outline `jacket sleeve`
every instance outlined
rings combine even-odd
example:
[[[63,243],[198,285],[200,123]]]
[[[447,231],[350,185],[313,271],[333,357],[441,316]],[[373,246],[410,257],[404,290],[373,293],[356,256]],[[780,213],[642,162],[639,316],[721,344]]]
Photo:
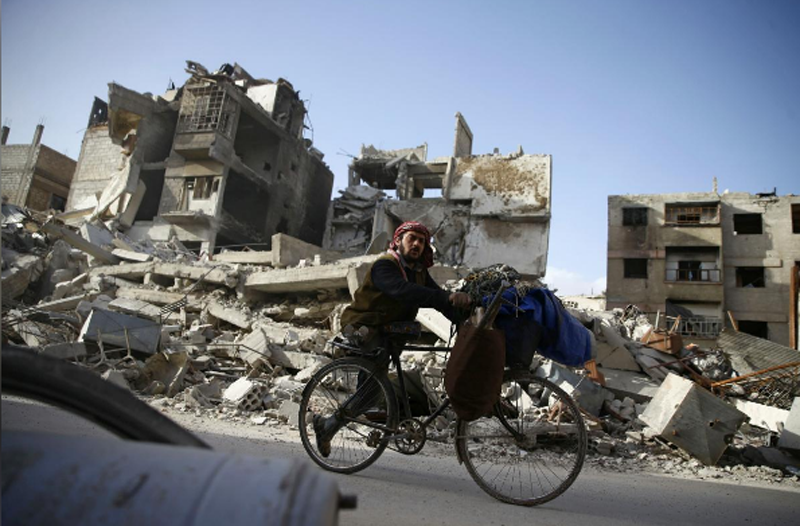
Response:
[[[449,293],[441,289],[426,271],[426,282],[424,286],[405,280],[398,265],[390,260],[379,260],[372,266],[372,281],[377,288],[388,296],[404,303],[420,308],[433,308],[441,312],[450,318],[453,310],[449,302]]]

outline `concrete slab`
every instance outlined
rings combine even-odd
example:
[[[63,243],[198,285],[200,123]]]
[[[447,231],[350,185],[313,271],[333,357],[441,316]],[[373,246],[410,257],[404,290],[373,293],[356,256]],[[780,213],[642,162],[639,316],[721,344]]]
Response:
[[[251,326],[251,320],[250,316],[238,309],[227,307],[217,302],[212,301],[207,303],[207,310],[210,315],[218,319],[244,329],[249,329]]]
[[[115,295],[119,298],[124,298],[135,299],[151,303],[157,305],[165,305],[173,303],[183,299],[186,295],[178,293],[167,292],[142,288],[126,287],[118,288]],[[187,304],[184,308],[188,311],[198,312],[202,310],[203,306],[202,297],[192,294],[187,297]]]
[[[271,363],[290,369],[301,370],[311,367],[321,366],[331,362],[330,358],[324,356],[312,354],[306,352],[294,351],[290,351],[278,348],[273,348],[272,351]]]
[[[318,246],[303,241],[285,234],[280,233],[272,236],[271,243],[272,262],[274,267],[283,268],[297,265],[301,259],[313,259],[315,255],[320,255],[323,262],[331,261],[338,258],[339,253],[332,253]]]
[[[729,404],[721,400],[691,381],[673,374],[669,374],[644,412],[639,418],[651,427],[659,436],[683,449],[708,466],[717,463],[738,429],[747,418],[745,414]]]
[[[224,262],[234,264],[241,264],[260,265],[273,266],[273,253],[270,251],[230,251],[214,255],[213,258],[216,262]]]
[[[794,400],[788,416],[786,420],[784,429],[780,437],[778,444],[780,448],[788,449],[796,451],[800,451],[800,397],[796,397]]]
[[[332,289],[348,289],[348,273],[351,267],[344,265],[331,265],[318,267],[296,268],[253,273],[245,279],[245,288],[270,293],[288,293],[314,291]]]
[[[253,331],[238,342],[237,350],[241,358],[251,366],[256,367],[268,361],[271,355],[269,347],[270,340],[266,330],[261,327],[255,327]]]
[[[53,301],[37,304],[36,309],[42,311],[52,311],[57,312],[70,311],[75,309],[81,301],[92,301],[100,295],[99,291],[76,295]]]
[[[114,312],[94,308],[89,315],[80,332],[78,341],[90,341],[97,342],[101,340],[106,347],[112,345],[116,347],[128,348],[148,354],[154,354],[158,352],[160,341],[161,329],[160,325],[151,321]]]
[[[122,260],[128,261],[139,262],[145,262],[149,261],[153,258],[150,254],[128,250],[120,248],[116,248],[112,250],[112,254],[116,256]]]
[[[629,397],[638,403],[649,402],[656,394],[661,385],[644,374],[627,371],[605,368],[598,368],[598,370],[605,378],[606,383],[605,387],[620,398]]]
[[[438,336],[442,341],[448,342],[450,338],[450,332],[452,324],[449,319],[437,310],[429,308],[421,308],[418,312],[416,319],[419,322],[427,329]]]
[[[733,406],[748,416],[750,425],[760,427],[778,433],[784,426],[789,416],[790,411],[745,400],[735,398],[730,400]]]

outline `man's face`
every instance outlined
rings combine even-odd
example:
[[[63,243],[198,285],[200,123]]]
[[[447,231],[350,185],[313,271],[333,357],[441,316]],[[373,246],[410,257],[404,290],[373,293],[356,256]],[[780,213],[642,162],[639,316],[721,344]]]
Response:
[[[426,244],[426,239],[424,235],[418,232],[410,231],[404,234],[400,243],[400,254],[409,262],[416,262],[421,258]]]

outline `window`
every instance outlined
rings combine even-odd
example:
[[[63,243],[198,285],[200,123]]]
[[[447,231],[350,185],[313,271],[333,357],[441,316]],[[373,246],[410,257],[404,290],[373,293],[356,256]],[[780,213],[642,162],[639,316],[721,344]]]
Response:
[[[648,208],[644,207],[638,207],[634,208],[623,208],[623,226],[646,226],[648,217]]]
[[[624,278],[643,279],[648,279],[647,265],[648,259],[624,259]]]
[[[52,194],[50,198],[49,209],[60,211],[64,211],[66,204],[67,199],[56,194]]]
[[[792,231],[796,234],[800,234],[800,204],[791,204],[792,226]]]
[[[739,320],[738,325],[739,331],[764,339],[768,339],[768,322],[760,321]]]
[[[666,247],[665,276],[665,281],[672,282],[706,282],[719,283],[721,279],[721,271],[719,267],[719,247]]]
[[[699,205],[690,206],[678,204],[667,204],[665,207],[665,223],[669,224],[688,225],[715,224],[719,224],[719,216],[718,212],[719,208],[717,204]]]
[[[763,234],[762,221],[762,214],[756,213],[750,213],[748,214],[734,214],[733,220],[734,222],[734,235],[753,234]]]
[[[736,267],[736,286],[746,288],[761,288],[765,287],[764,267]]]
[[[192,192],[192,199],[207,199],[211,197],[212,192],[218,191],[218,183],[214,181],[215,177],[199,177],[192,179],[187,180],[187,189]]]

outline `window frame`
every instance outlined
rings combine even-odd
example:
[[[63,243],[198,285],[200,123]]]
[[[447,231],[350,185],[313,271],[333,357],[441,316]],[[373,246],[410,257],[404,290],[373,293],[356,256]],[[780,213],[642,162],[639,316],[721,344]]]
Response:
[[[648,267],[649,259],[645,258],[623,258],[623,279],[649,279],[649,272]],[[641,267],[637,269],[633,265],[643,265],[643,273],[636,274],[636,270],[641,271]]]

